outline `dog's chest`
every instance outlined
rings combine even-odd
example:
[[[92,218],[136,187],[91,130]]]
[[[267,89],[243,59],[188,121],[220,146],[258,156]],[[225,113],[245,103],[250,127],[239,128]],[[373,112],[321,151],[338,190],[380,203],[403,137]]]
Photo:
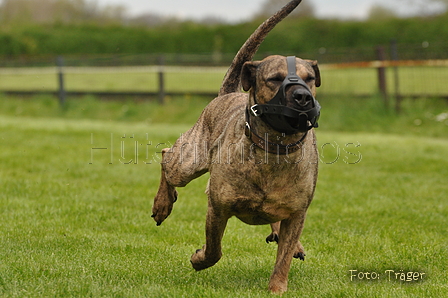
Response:
[[[300,190],[294,185],[290,185],[283,181],[274,181],[267,183],[256,184],[246,179],[246,183],[241,183],[240,187],[234,187],[232,191],[235,196],[224,196],[228,207],[231,213],[243,221],[249,224],[265,224],[277,222],[289,217],[294,213],[303,208],[304,204],[306,200],[304,196],[300,195]]]
[[[303,208],[307,205],[310,192],[309,183],[307,176],[297,172],[297,168],[291,165],[277,165],[262,164],[258,165],[233,167],[229,165],[228,167],[219,167],[222,169],[211,173],[210,189],[212,192],[211,200],[216,200],[216,204],[221,205],[221,208],[229,209],[229,212],[248,224],[266,224],[275,222],[287,218],[292,214]]]

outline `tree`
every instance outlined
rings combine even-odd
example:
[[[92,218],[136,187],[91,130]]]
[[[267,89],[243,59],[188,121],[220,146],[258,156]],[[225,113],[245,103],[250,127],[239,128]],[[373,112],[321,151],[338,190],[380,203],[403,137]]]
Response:
[[[408,2],[412,4],[416,4],[423,5],[431,3],[437,3],[442,5],[446,7],[444,8],[448,7],[448,0],[405,0]]]
[[[448,11],[448,0],[401,0],[401,2],[404,2],[406,6],[406,4],[417,8],[420,14],[440,14]]]
[[[266,0],[262,5],[261,9],[255,14],[254,18],[261,18],[265,19],[269,17],[279,10],[282,7],[287,4],[291,0]],[[292,17],[315,17],[315,10],[310,0],[306,0],[301,3],[290,15]]]
[[[166,23],[169,19],[169,18],[163,16],[155,13],[143,13],[133,18],[129,19],[129,23],[133,25],[142,26],[152,27]]]
[[[372,5],[369,11],[368,18],[370,20],[384,20],[386,19],[397,18],[397,15],[393,10],[378,4],[373,4],[375,5]]]
[[[56,22],[65,23],[77,23],[86,21],[100,23],[111,23],[122,22],[125,17],[125,9],[121,6],[113,6],[99,7],[96,1],[92,0],[4,0],[0,5],[0,23],[5,24],[18,23],[16,24],[37,23],[52,23]]]

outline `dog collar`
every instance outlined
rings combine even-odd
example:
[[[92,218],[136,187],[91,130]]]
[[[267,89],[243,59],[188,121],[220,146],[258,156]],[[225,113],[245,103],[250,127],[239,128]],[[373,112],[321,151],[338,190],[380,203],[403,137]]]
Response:
[[[307,135],[308,131],[305,132],[299,141],[289,144],[285,145],[271,142],[269,142],[267,136],[265,140],[257,134],[251,127],[250,120],[250,115],[249,108],[246,108],[245,134],[256,146],[260,148],[266,152],[279,155],[287,155],[295,152],[300,149],[303,142]]]
[[[288,73],[276,95],[269,101],[264,104],[255,104],[250,109],[253,115],[260,118],[274,129],[287,135],[294,134],[298,132],[306,132],[314,127],[318,127],[318,122],[321,107],[317,100],[313,97],[308,86],[296,73],[296,56],[287,56],[287,63]],[[298,110],[286,106],[286,88],[291,85],[299,85],[305,88],[312,100],[313,108],[306,110]],[[295,126],[291,125],[288,120],[293,120],[297,123]],[[254,94],[254,99],[256,103],[256,98]]]

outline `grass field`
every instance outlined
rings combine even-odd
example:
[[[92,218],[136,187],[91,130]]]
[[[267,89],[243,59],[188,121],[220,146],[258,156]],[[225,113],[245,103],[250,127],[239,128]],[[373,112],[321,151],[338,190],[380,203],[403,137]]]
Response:
[[[170,217],[158,228],[151,218],[152,199],[157,189],[159,176],[158,152],[161,147],[173,142],[198,116],[205,102],[198,99],[172,99],[163,108],[152,103],[116,102],[99,102],[93,98],[71,99],[65,111],[60,110],[54,98],[17,99],[0,96],[0,214],[0,297],[272,297],[267,292],[267,284],[275,259],[276,245],[265,243],[264,239],[269,233],[269,226],[248,226],[235,219],[230,220],[223,242],[224,257],[217,265],[202,272],[194,272],[189,263],[190,255],[204,244],[204,226],[207,201],[205,193],[206,175],[179,190],[179,198]],[[309,210],[302,240],[307,253],[306,262],[294,261],[290,272],[289,291],[283,297],[443,297],[448,292],[448,208],[447,197],[448,157],[448,121],[442,117],[448,110],[448,103],[438,100],[406,101],[404,113],[399,116],[383,110],[376,99],[354,101],[322,98],[321,126],[317,131],[321,160],[316,196]],[[400,281],[404,272],[419,272],[417,281]],[[368,272],[380,279],[359,280],[360,272]]]
[[[152,67],[146,68],[67,68],[65,78],[65,83],[68,91],[96,92],[103,91],[112,92],[127,91],[156,92],[158,88],[158,74],[156,69]],[[322,87],[318,89],[320,94],[359,95],[374,95],[378,93],[378,85],[377,70],[373,68],[328,69],[322,64]],[[405,96],[448,96],[448,85],[444,82],[448,81],[448,71],[446,67],[402,67],[398,69],[399,81],[399,92]],[[187,67],[181,68],[166,68],[165,79],[165,87],[167,92],[184,92],[188,93],[201,92],[216,92],[219,88],[227,68]],[[0,69],[0,90],[17,90],[52,91],[57,90],[56,68],[32,69]],[[390,94],[395,94],[395,85],[393,68],[389,68],[387,72],[387,87]]]

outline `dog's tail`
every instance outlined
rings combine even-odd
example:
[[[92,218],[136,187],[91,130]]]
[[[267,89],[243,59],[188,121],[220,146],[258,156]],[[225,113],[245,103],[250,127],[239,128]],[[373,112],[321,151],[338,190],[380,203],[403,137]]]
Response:
[[[241,91],[241,86],[240,79],[242,67],[245,62],[252,60],[259,47],[269,32],[281,21],[287,16],[300,4],[302,0],[292,0],[276,13],[260,25],[247,40],[240,49],[233,60],[224,78],[219,93],[219,97],[226,94]]]

